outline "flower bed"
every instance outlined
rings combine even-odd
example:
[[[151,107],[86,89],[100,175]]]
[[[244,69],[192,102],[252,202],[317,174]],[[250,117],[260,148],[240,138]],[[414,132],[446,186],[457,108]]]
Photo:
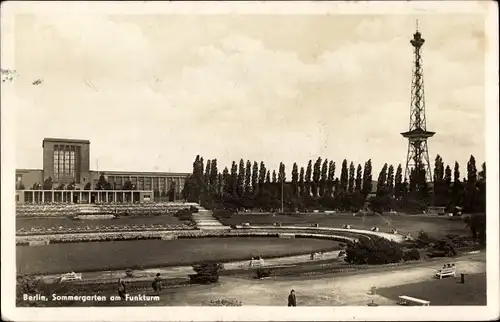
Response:
[[[262,237],[278,237],[278,233],[274,231],[205,231],[192,229],[190,230],[166,231],[168,230],[148,231],[98,232],[91,232],[66,234],[62,233],[56,234],[51,234],[19,236],[16,237],[16,245],[23,245],[31,241],[42,240],[50,240],[51,243],[63,243],[80,242],[103,241],[125,240],[144,239],[160,239],[167,235],[171,235],[177,238],[219,237],[247,237],[251,236]],[[352,238],[343,236],[312,233],[296,233],[296,237],[328,239],[341,242],[353,241]]]
[[[192,226],[184,224],[168,224],[164,225],[160,224],[154,224],[152,225],[120,225],[108,226],[90,225],[83,227],[73,227],[75,228],[61,226],[48,228],[38,227],[34,227],[29,230],[22,229],[22,228],[16,231],[16,235],[22,236],[37,235],[63,234],[76,233],[89,233],[106,232],[143,231],[148,230],[146,231],[183,230],[193,229]]]
[[[16,206],[16,217],[58,217],[79,214],[81,208],[90,205],[96,208],[98,213],[103,214],[130,215],[153,215],[172,214],[180,210],[198,206],[197,204],[189,203],[139,203],[135,204],[123,203],[107,203],[85,204],[21,204]]]

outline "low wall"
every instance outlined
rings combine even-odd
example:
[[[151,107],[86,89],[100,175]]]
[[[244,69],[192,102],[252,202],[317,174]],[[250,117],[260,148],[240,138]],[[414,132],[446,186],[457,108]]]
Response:
[[[267,225],[265,226],[235,226],[239,229],[267,229],[274,230],[278,229],[289,230],[310,230],[315,231],[319,230],[335,232],[343,232],[354,233],[362,235],[368,235],[381,237],[390,240],[397,242],[404,242],[404,237],[399,234],[386,233],[382,232],[375,232],[367,230],[338,228],[326,227],[290,226],[275,226]]]

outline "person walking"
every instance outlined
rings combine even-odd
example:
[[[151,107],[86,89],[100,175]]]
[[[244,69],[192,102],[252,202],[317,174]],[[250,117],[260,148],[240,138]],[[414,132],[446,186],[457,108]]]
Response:
[[[118,293],[121,299],[121,300],[125,300],[126,296],[126,286],[124,281],[120,278],[119,277],[118,286]]]
[[[288,297],[288,305],[289,307],[294,306],[296,306],[296,298],[295,291],[292,289]]]

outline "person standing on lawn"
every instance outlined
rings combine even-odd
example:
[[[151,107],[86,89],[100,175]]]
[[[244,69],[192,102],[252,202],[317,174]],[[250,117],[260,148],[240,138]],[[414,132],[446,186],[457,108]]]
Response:
[[[152,284],[153,290],[157,293],[159,293],[161,290],[161,282],[160,273],[157,273],[155,278]]]
[[[296,306],[296,298],[295,291],[292,289],[288,297],[288,305],[289,307],[294,306]]]
[[[125,300],[126,296],[126,286],[124,281],[120,278],[119,277],[118,286],[118,293],[122,301]]]

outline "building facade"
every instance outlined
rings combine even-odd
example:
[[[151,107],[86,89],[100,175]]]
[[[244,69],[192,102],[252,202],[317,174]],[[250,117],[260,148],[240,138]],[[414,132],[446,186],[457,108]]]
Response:
[[[134,190],[143,191],[156,191],[156,195],[166,195],[173,190],[174,199],[180,199],[182,190],[189,173],[151,172],[107,171],[98,171],[90,170],[90,141],[52,138],[45,138],[42,143],[43,153],[43,169],[16,169],[16,190],[61,189],[70,184],[74,185],[75,190],[94,189],[102,174],[113,190],[122,190],[126,182],[130,181]],[[51,187],[43,187],[48,178],[52,179]]]

